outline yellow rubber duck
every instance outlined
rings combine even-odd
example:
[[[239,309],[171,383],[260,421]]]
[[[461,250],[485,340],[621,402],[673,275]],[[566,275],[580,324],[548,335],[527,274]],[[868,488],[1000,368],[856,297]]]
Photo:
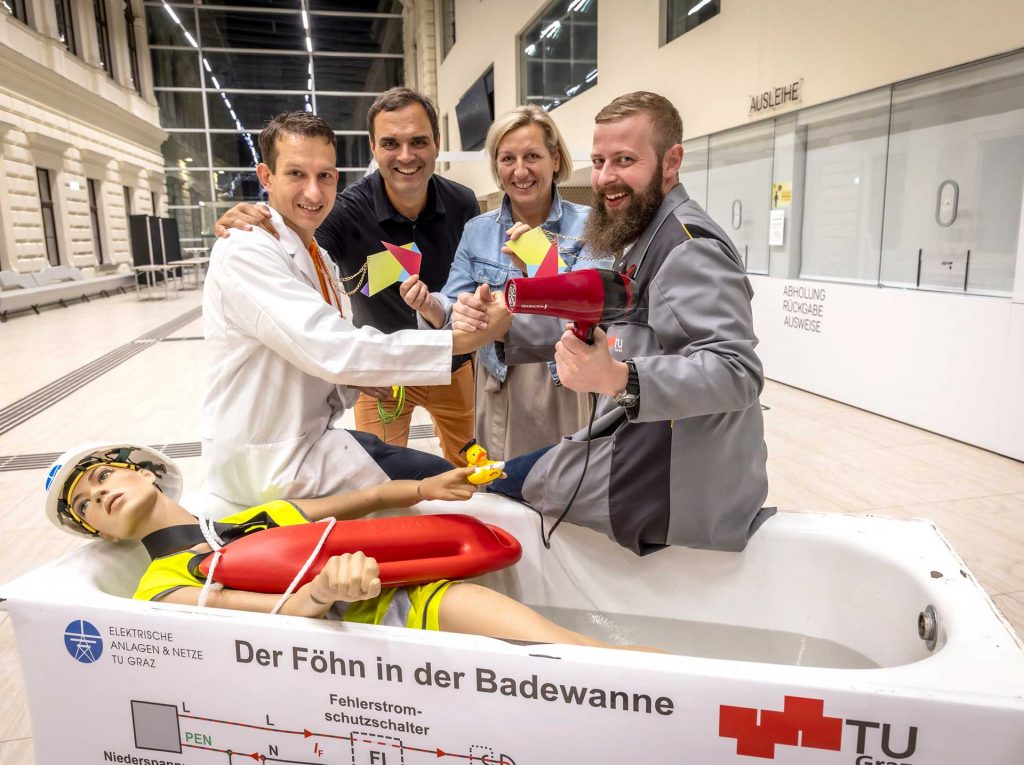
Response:
[[[503,470],[505,464],[504,461],[496,461],[488,459],[487,452],[485,448],[477,443],[475,439],[471,439],[467,444],[460,449],[460,454],[465,454],[468,465],[474,467],[474,471],[467,479],[471,484],[478,485],[487,484],[499,478],[505,477]]]

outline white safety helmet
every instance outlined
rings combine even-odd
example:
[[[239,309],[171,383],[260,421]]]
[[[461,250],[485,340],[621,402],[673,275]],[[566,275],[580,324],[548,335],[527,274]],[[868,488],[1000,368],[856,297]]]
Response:
[[[170,458],[153,448],[124,443],[99,442],[83,445],[64,452],[49,469],[45,484],[46,497],[45,511],[50,522],[64,531],[79,536],[95,537],[99,533],[77,515],[69,503],[69,495],[80,477],[92,468],[104,464],[136,470],[147,469],[156,474],[156,486],[173,501],[177,501],[181,495],[183,484],[181,471]]]

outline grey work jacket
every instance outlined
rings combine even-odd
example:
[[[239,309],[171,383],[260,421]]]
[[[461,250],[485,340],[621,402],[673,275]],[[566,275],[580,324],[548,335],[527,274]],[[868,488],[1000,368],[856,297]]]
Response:
[[[668,544],[738,552],[775,509],[761,507],[767,495],[766,450],[759,397],[764,375],[755,348],[751,303],[752,291],[740,256],[724,231],[692,200],[681,184],[672,189],[621,265],[637,280],[639,297],[635,307],[623,320],[607,325],[611,353],[618,360],[633,359],[640,382],[640,406],[628,412],[606,396],[599,396],[585,477],[566,520],[601,531],[641,556]],[[559,517],[576,488],[587,456],[587,429],[562,440],[538,461],[525,480],[523,498],[549,517]],[[507,364],[550,360],[563,323],[550,317],[516,315],[504,349]]]

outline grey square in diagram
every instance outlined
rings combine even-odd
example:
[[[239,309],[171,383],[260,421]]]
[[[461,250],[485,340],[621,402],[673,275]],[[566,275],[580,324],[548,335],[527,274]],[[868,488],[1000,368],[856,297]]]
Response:
[[[132,700],[131,705],[136,748],[181,753],[181,739],[176,706],[172,705]]]

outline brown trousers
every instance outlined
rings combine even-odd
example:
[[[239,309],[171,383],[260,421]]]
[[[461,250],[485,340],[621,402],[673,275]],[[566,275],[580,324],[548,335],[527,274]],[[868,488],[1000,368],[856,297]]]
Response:
[[[379,416],[377,399],[361,393],[354,409],[356,429],[376,435],[390,445],[407,446],[413,409],[418,406],[425,408],[432,418],[445,459],[457,466],[466,466],[466,458],[458,452],[473,437],[474,417],[473,398],[474,392],[473,365],[467,362],[452,374],[450,385],[412,386],[406,387],[404,408],[398,420],[384,426]],[[380,402],[386,412],[394,411],[395,399],[390,397]]]

